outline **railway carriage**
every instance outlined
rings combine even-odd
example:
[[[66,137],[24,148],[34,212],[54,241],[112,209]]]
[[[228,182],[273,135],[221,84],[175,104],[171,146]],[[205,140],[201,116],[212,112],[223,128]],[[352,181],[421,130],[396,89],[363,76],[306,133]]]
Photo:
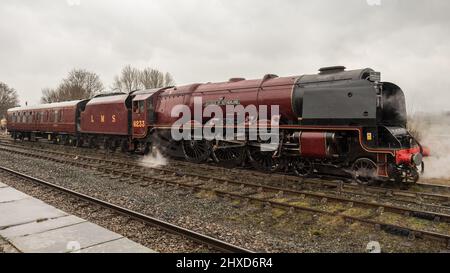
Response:
[[[260,79],[252,80],[233,78],[226,82],[199,84],[135,91],[128,94],[120,93],[101,95],[88,100],[10,109],[8,113],[8,126],[13,138],[44,136],[66,143],[96,147],[101,146],[113,150],[120,146],[123,151],[147,153],[154,146],[166,151],[180,154],[187,160],[200,163],[213,160],[220,164],[233,165],[243,165],[249,163],[254,167],[267,172],[288,171],[303,177],[320,173],[351,177],[360,184],[369,184],[375,181],[395,181],[415,184],[423,167],[422,157],[428,155],[428,150],[421,146],[406,129],[406,110],[404,92],[395,84],[381,81],[380,74],[369,68],[347,71],[343,66],[321,68],[318,74],[286,77],[269,74]],[[188,139],[175,140],[172,136],[173,125],[179,120],[179,116],[173,116],[172,110],[179,105],[188,107],[191,115],[183,126],[192,125],[203,128],[214,128],[217,139],[196,139],[193,130]],[[234,113],[219,117],[202,117],[199,121],[194,114],[198,107],[203,112],[211,104],[225,110],[229,106],[260,109],[265,107],[269,110],[267,119],[246,113],[244,120],[238,120]],[[278,120],[278,141],[268,151],[261,148],[268,145],[257,122],[269,123],[274,119]],[[214,124],[218,118],[232,122],[224,125]],[[231,138],[225,136],[225,131],[231,127],[233,134]],[[273,114],[270,107],[275,105],[279,107],[279,112]],[[256,130],[258,138],[253,139],[249,135]],[[46,122],[39,122],[44,114]],[[202,101],[200,108],[195,102]],[[56,112],[64,113],[61,117]]]
[[[70,144],[74,138],[76,131],[76,120],[78,105],[82,102],[79,100],[71,101],[32,106],[18,107],[10,109],[7,112],[8,130],[14,139],[22,139],[26,138],[32,142],[38,138],[46,138],[49,140],[60,143]]]

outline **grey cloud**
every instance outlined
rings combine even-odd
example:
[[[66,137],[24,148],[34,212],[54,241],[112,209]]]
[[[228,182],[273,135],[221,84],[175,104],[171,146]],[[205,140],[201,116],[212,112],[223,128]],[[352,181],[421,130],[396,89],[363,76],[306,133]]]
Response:
[[[22,101],[38,102],[41,88],[55,85],[72,67],[82,67],[99,73],[106,86],[126,63],[141,66],[151,65],[172,73],[177,83],[220,81],[236,76],[252,78],[268,73],[283,75],[293,75],[316,72],[320,66],[342,64],[349,68],[372,67],[382,72],[384,79],[398,83],[405,90],[410,108],[417,110],[448,110],[450,78],[445,76],[445,72],[450,71],[450,39],[447,34],[450,24],[447,14],[450,9],[450,2],[443,0],[381,0],[381,6],[369,6],[365,0],[268,1],[246,0],[154,0],[150,1],[80,0],[80,5],[70,6],[66,0],[18,1],[5,0],[0,2],[0,79],[17,88]]]

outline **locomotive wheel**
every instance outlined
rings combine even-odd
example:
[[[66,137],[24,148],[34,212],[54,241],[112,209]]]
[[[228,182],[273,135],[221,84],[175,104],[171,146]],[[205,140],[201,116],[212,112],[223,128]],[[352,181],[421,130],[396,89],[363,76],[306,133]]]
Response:
[[[92,148],[97,149],[98,147],[96,140],[94,137],[92,137],[89,139],[88,146],[90,148]]]
[[[357,160],[353,164],[352,168],[352,172],[353,178],[358,184],[363,185],[369,185],[376,181],[375,180],[377,176],[377,167],[375,163],[371,160],[367,158],[361,158]]]
[[[128,140],[124,139],[121,142],[120,149],[121,147],[121,152],[126,153],[130,151],[129,146]]]
[[[313,170],[313,166],[312,162],[308,159],[304,158],[294,158],[290,163],[291,166],[293,171],[295,174],[296,175],[300,177],[306,177],[312,174]]]
[[[112,140],[110,143],[109,150],[111,152],[115,152],[117,148],[117,142],[116,140]]]
[[[232,145],[228,146],[226,146],[226,142],[219,142],[217,146],[213,148],[212,153],[212,157],[216,163],[218,163],[222,165],[231,166],[236,166],[241,165],[243,161],[245,156],[245,147],[241,146]]]
[[[252,147],[252,146],[247,149],[247,155],[249,159],[250,162],[255,169],[260,170],[266,172],[273,172],[277,171],[280,167],[280,160],[277,158],[273,158],[274,151],[269,152],[261,151],[260,147]]]
[[[55,142],[54,143],[59,145],[63,143],[63,137],[59,135],[55,138]]]
[[[68,146],[71,144],[71,140],[69,136],[65,136],[63,139],[63,145]]]
[[[191,162],[198,163],[203,162],[207,160],[211,154],[212,149],[211,146],[210,142],[205,140],[190,140],[186,141],[182,141],[182,147],[184,155],[187,160]]]
[[[418,170],[414,168],[411,168],[407,173],[406,178],[406,182],[409,183],[416,184],[419,179],[420,176]]]
[[[154,150],[150,147],[152,147],[151,143],[149,143],[147,142],[145,146],[145,148],[143,152],[144,155],[148,155],[150,152],[150,150]]]
[[[75,146],[78,147],[83,147],[84,141],[82,138],[77,138],[77,140],[75,142]]]
[[[78,141],[77,138],[71,138],[71,146],[76,147],[77,147],[78,143],[76,142]]]
[[[111,143],[110,139],[105,139],[103,143],[103,148],[105,151],[109,151],[111,144]]]
[[[414,184],[419,180],[420,176],[418,170],[415,168],[411,168],[406,170],[405,171],[397,176],[395,180],[396,180],[396,182],[400,184],[400,187],[406,187],[406,188]]]

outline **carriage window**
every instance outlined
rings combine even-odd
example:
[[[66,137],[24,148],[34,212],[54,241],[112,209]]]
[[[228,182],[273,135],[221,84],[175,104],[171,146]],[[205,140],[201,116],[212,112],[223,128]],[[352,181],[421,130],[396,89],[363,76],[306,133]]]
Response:
[[[57,122],[58,120],[58,112],[60,111],[56,110],[54,112],[54,122]]]
[[[63,118],[63,110],[61,110],[57,113],[59,114],[58,117],[58,121],[61,122],[62,122]]]

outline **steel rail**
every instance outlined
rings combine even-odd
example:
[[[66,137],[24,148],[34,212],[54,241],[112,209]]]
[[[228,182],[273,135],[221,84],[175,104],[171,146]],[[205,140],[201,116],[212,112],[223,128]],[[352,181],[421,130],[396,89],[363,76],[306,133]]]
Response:
[[[276,187],[257,184],[249,182],[236,181],[225,179],[217,178],[217,180],[225,183],[265,190],[266,192],[283,193],[287,193],[319,199],[337,203],[352,203],[352,205],[364,208],[368,208],[375,209],[379,211],[388,212],[399,214],[405,214],[414,217],[434,221],[440,221],[450,223],[450,215],[442,213],[433,212],[414,209],[380,203],[355,200],[353,199],[326,194],[309,192]],[[126,170],[114,169],[97,165],[97,169],[102,169],[107,173],[115,173],[133,175]],[[78,158],[89,162],[93,161],[111,163],[118,164],[114,161],[94,158],[83,156],[78,156]],[[206,180],[213,178],[208,176],[190,175],[193,178],[202,178]],[[51,151],[51,153],[64,157],[69,155],[63,153]],[[157,171],[165,171],[163,172],[174,174],[174,172],[158,168]],[[50,158],[46,156],[45,157],[50,160],[54,160],[56,158]],[[71,164],[76,164],[72,161],[65,161]],[[34,155],[42,159],[43,156]],[[125,165],[131,166],[130,162]],[[24,154],[30,154],[28,151]],[[164,180],[165,183],[170,181]],[[135,165],[135,167],[143,167]],[[5,149],[0,147],[0,150]],[[147,179],[151,179],[149,176]],[[154,176],[153,179],[157,179]]]
[[[145,223],[162,229],[170,233],[179,235],[201,244],[205,244],[217,250],[229,253],[253,253],[253,251],[243,248],[209,236],[175,225],[170,223],[144,214],[98,199],[49,182],[22,173],[2,166],[0,166],[0,170],[7,172],[18,177],[26,179],[31,181],[65,193],[89,202],[117,212],[123,215]]]
[[[302,181],[315,186],[319,184],[323,186],[327,186],[339,188],[339,192],[353,194],[364,194],[370,193],[383,194],[389,196],[396,196],[412,198],[418,197],[419,198],[429,198],[442,200],[446,201],[450,201],[450,195],[436,194],[437,193],[419,192],[393,189],[389,189],[378,187],[368,186],[363,188],[363,193],[358,191],[362,191],[360,186],[346,184],[329,181],[323,181],[319,183],[312,181]],[[143,166],[133,163],[126,162],[126,163],[104,158],[98,158],[82,155],[77,155],[79,158],[93,161],[109,163],[113,165],[118,164],[134,167],[145,168],[168,173],[172,173],[177,172],[174,170],[169,170],[152,166]],[[227,178],[214,177],[207,175],[186,173],[186,175],[203,179],[212,179],[219,181],[230,183],[235,183],[235,181]],[[65,152],[60,152],[51,150],[53,151],[46,151],[57,155],[66,156],[70,156],[72,155]],[[293,182],[293,178],[285,175],[284,177]],[[440,186],[439,189],[450,189],[450,187]],[[44,149],[30,148],[36,151],[42,151]],[[358,192],[351,191],[347,189],[357,190]],[[309,196],[312,196],[311,192]],[[279,190],[284,190],[280,188]],[[15,146],[10,144],[8,145]]]
[[[138,174],[103,166],[95,166],[85,163],[69,161],[45,156],[36,156],[39,158],[47,158],[52,161],[56,162],[69,164],[95,170],[102,171],[107,174],[120,174],[124,177],[128,177],[131,179],[139,179],[143,181],[149,180],[152,181],[160,181],[155,183],[171,184],[178,187],[182,187],[213,192],[218,196],[239,198],[242,199],[256,202],[288,210],[292,209],[332,216],[339,217],[349,222],[358,222],[371,225],[387,232],[411,237],[426,238],[433,239],[444,243],[450,248],[450,235],[443,234],[429,231],[413,229],[408,227],[391,224],[365,218],[346,215],[344,213],[297,205],[250,196],[254,193],[248,195],[225,191],[203,186],[203,183],[193,185],[176,181],[170,179]],[[354,201],[348,202],[352,207]],[[24,152],[18,152],[21,154],[31,154]]]

